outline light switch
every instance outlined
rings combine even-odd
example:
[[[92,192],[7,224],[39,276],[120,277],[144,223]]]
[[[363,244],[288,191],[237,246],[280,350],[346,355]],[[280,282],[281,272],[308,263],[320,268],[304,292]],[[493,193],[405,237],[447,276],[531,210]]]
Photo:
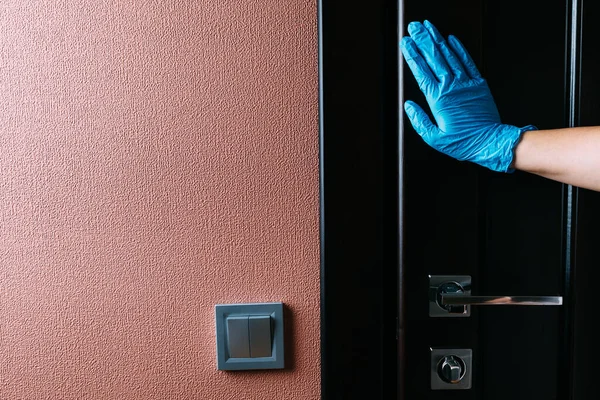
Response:
[[[284,350],[284,304],[279,302],[271,303],[217,304],[215,310],[217,369],[222,370],[246,370],[269,369],[281,369],[285,367]]]
[[[267,315],[268,316],[250,316],[248,320],[250,345],[250,357],[254,358],[261,357],[271,357],[272,352],[271,345],[272,347],[271,334],[271,317]]]
[[[249,328],[249,320],[248,316],[231,316],[226,319],[227,323],[227,339],[229,356],[233,358],[245,358],[250,357]]]

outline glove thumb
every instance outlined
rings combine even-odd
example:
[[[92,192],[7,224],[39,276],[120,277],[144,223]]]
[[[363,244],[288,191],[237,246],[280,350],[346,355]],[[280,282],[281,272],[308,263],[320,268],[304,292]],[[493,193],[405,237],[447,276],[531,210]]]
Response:
[[[431,121],[429,117],[423,109],[418,105],[412,101],[405,101],[404,108],[406,113],[412,125],[415,130],[424,140],[428,142],[429,136],[437,132],[438,128]]]

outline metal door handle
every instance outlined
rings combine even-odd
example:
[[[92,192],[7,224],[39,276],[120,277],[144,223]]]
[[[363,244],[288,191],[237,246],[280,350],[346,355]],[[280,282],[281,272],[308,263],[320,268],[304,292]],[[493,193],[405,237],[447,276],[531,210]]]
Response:
[[[440,301],[442,305],[453,306],[484,305],[518,305],[541,306],[553,306],[562,305],[563,301],[562,296],[478,296],[466,295],[459,293],[448,293],[440,295]]]
[[[563,296],[471,296],[471,276],[429,276],[430,283],[429,288],[429,315],[433,317],[466,317],[470,316],[470,306],[477,305],[509,305],[532,306],[559,306],[563,304]]]

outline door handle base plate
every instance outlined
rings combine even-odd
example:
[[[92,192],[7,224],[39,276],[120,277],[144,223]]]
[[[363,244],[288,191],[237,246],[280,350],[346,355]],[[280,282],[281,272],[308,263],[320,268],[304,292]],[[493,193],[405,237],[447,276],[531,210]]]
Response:
[[[440,291],[440,287],[446,283],[451,282],[458,284],[462,288],[464,295],[471,295],[471,276],[463,275],[429,275],[429,317],[470,317],[470,306],[463,306],[463,312],[450,312],[441,306],[439,301]]]

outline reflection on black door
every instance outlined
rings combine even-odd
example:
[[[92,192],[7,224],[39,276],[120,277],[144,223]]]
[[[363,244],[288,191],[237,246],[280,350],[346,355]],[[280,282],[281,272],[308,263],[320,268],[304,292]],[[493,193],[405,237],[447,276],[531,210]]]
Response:
[[[597,315],[592,283],[598,280],[600,265],[600,194],[571,187],[526,173],[505,174],[492,172],[472,164],[458,162],[429,148],[404,120],[404,158],[402,185],[403,198],[402,329],[403,333],[402,392],[405,399],[541,400],[562,399],[586,400],[599,398],[594,388],[594,360],[600,353],[593,345],[593,339],[600,336],[590,323]],[[410,21],[430,20],[444,36],[453,34],[460,38],[476,61],[494,96],[503,122],[519,126],[534,124],[540,129],[553,129],[576,125],[600,125],[600,65],[596,41],[600,39],[600,5],[595,1],[502,0],[404,0],[402,14],[404,31]],[[468,318],[437,318],[429,316],[429,275],[471,276],[471,294],[484,295],[542,296],[564,295],[564,306],[473,306]],[[462,389],[432,388],[432,348],[470,350],[471,384]],[[403,97],[417,102],[425,107],[426,103],[409,70],[404,68]]]

